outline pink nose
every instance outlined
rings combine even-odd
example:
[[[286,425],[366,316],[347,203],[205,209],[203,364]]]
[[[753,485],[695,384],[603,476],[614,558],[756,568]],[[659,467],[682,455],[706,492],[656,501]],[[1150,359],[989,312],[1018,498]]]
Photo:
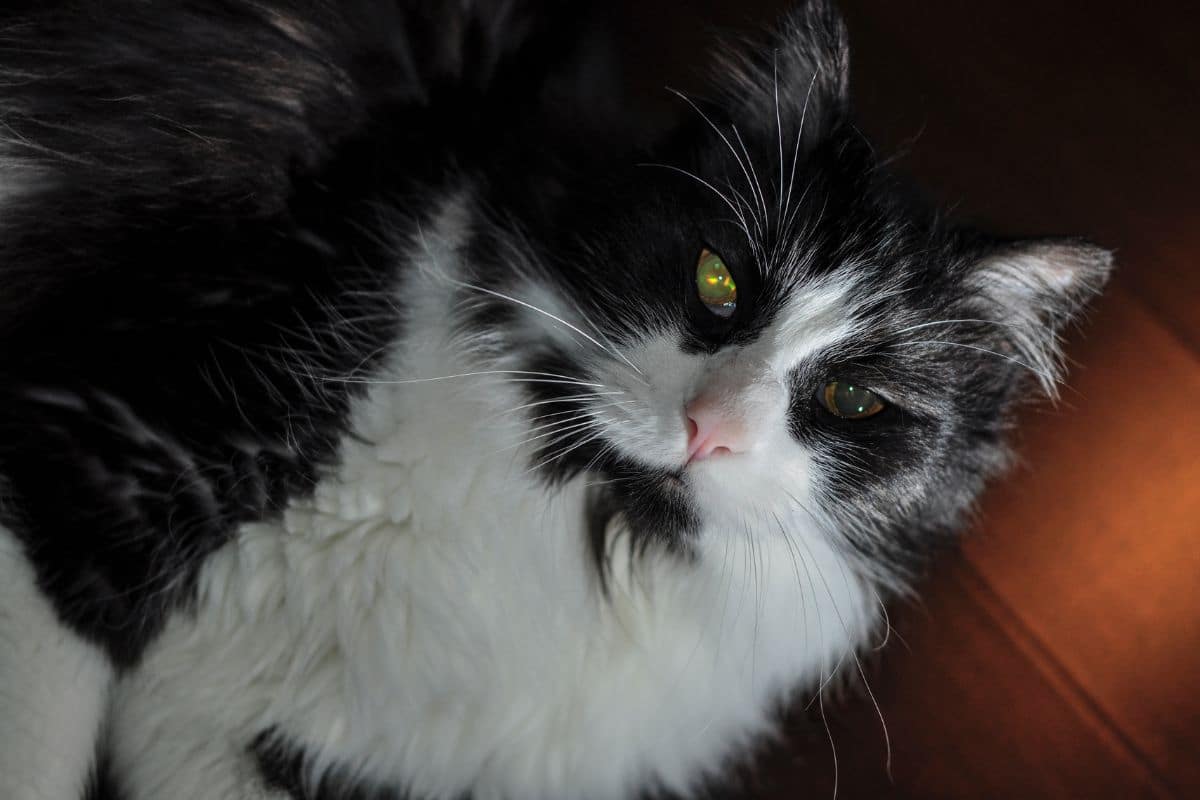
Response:
[[[703,398],[697,398],[687,405],[686,409],[688,441],[686,462],[698,461],[711,457],[743,452],[746,448],[746,436],[744,423],[740,420],[732,418],[718,406]]]

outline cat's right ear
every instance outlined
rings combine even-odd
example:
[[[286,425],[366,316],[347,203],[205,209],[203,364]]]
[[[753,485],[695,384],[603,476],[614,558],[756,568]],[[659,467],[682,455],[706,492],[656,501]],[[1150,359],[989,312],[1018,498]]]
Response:
[[[998,321],[999,345],[1035,371],[1046,395],[1054,395],[1061,368],[1060,335],[1066,326],[1080,315],[1087,303],[1100,293],[1111,272],[1113,261],[1111,252],[1081,239],[1045,238],[992,244],[971,266],[965,282],[973,304],[986,318]]]
[[[724,96],[724,106],[732,112],[735,119],[750,117],[759,128],[775,130],[777,125],[786,140],[801,142],[805,150],[825,135],[834,124],[849,113],[849,40],[844,20],[832,0],[806,0],[785,16],[766,40],[750,41],[729,48],[718,61],[718,87]]]

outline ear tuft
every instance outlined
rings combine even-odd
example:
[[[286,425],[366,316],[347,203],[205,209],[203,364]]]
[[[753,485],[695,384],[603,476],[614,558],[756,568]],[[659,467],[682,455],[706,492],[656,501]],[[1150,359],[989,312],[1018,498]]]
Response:
[[[849,47],[847,30],[840,14],[831,0],[807,0],[782,19],[772,35],[743,43],[742,47],[730,46],[719,60],[718,86],[726,101],[724,105],[739,117],[749,117],[765,128],[775,129],[778,115],[784,137],[802,135],[811,144],[848,105],[849,81]]]
[[[1007,344],[1023,362],[1035,371],[1046,395],[1054,396],[1061,373],[1062,359],[1060,335],[1066,325],[1077,317],[1089,301],[1100,293],[1111,272],[1113,261],[1111,252],[1085,241],[1073,239],[1046,239],[1019,242],[994,249],[976,264],[969,282],[970,288],[988,306],[987,311],[1004,324]]]
[[[850,64],[849,37],[844,20],[832,0],[808,0],[783,19],[776,44],[780,55],[780,67],[788,79],[812,82],[814,78],[823,85],[826,96],[844,102],[848,101]]]

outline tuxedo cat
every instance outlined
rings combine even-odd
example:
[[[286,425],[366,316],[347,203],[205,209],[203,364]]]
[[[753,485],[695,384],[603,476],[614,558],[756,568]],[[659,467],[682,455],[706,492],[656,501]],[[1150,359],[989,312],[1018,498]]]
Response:
[[[1004,437],[1016,404],[1053,391],[1060,374],[1059,333],[1105,282],[1109,254],[1080,240],[1002,241],[940,217],[883,168],[852,122],[845,27],[827,0],[804,1],[768,38],[705,50],[714,80],[702,97],[678,95],[678,127],[642,147],[590,55],[588,26],[568,4],[354,0],[78,1],[4,11],[0,73],[0,791],[4,798],[477,798],[617,798],[696,791],[771,729],[778,705],[857,668],[856,650],[879,631],[883,606],[955,532],[987,479],[1006,463]]]

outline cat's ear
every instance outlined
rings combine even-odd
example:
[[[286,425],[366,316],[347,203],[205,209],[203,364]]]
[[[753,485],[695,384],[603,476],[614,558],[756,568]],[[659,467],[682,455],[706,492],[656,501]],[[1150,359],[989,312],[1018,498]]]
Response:
[[[1080,314],[1088,302],[1100,292],[1109,277],[1113,262],[1111,252],[1083,240],[1054,238],[1028,240],[994,245],[973,264],[967,279],[967,285],[974,302],[995,323],[999,346],[1036,373],[1043,390],[1052,397],[1061,373],[1062,358],[1060,336],[1065,327]]]
[[[802,140],[810,144],[820,138],[833,122],[845,116],[849,105],[849,45],[846,27],[832,0],[805,0],[785,16],[765,40],[751,41],[740,47],[729,47],[719,60],[718,84],[735,119],[749,117],[761,128],[776,131],[790,144]]]

